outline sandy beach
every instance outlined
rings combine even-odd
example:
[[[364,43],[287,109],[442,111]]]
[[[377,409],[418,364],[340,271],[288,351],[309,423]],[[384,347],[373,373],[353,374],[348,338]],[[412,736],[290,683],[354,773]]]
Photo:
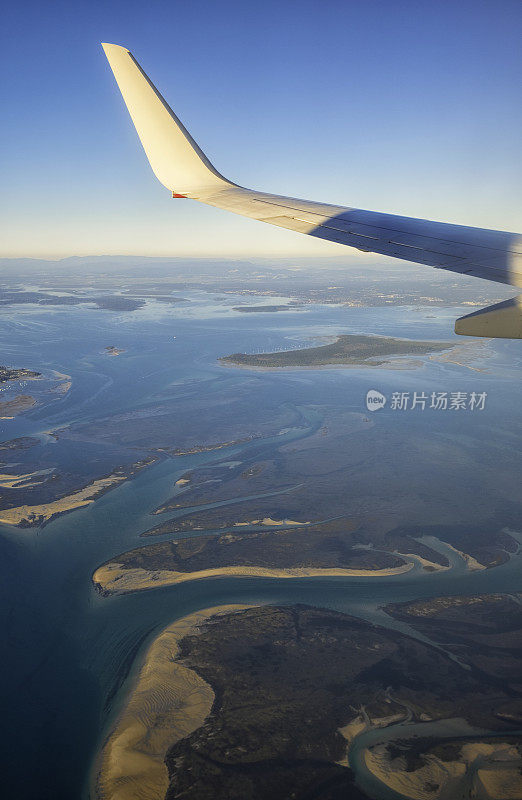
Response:
[[[127,479],[121,475],[111,475],[107,477],[96,480],[79,491],[45,504],[30,506],[24,505],[0,511],[0,523],[15,525],[22,523],[29,524],[41,524],[50,520],[53,516],[91,504],[102,492]]]
[[[150,645],[135,683],[113,728],[104,743],[96,763],[93,778],[96,800],[162,800],[168,788],[168,773],[164,761],[168,748],[201,726],[211,710],[215,695],[210,686],[193,671],[176,662],[180,640],[209,617],[246,609],[249,605],[226,605],[199,611],[177,621],[165,628]]]
[[[412,800],[449,800],[453,797],[464,796],[465,787],[468,786],[469,795],[491,800],[520,800],[521,794],[520,765],[520,754],[514,745],[499,740],[495,742],[474,742],[464,743],[458,760],[444,761],[432,754],[426,754],[424,766],[412,771],[407,771],[401,757],[392,760],[385,744],[377,745],[365,751],[365,765],[386,786]]]
[[[207,578],[228,577],[296,578],[311,577],[380,577],[401,574],[409,571],[415,566],[412,562],[396,567],[377,570],[329,568],[320,569],[306,567],[286,569],[238,566],[224,567],[184,573],[168,570],[146,570],[138,568],[126,569],[116,561],[97,568],[93,575],[93,583],[103,594],[124,594],[130,592]]]

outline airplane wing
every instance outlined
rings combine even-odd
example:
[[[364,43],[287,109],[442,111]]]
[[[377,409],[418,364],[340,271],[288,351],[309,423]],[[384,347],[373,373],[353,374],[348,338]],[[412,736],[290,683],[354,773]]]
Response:
[[[113,44],[102,44],[104,50],[153,171],[162,184],[172,192],[172,196],[192,199],[267,223],[359,249],[522,288],[522,235],[513,233],[455,225],[332,205],[254,191],[240,186],[223,177],[213,166],[127,49]],[[504,310],[503,303],[461,318],[455,326],[458,333],[518,338],[522,329],[522,305],[516,302]]]

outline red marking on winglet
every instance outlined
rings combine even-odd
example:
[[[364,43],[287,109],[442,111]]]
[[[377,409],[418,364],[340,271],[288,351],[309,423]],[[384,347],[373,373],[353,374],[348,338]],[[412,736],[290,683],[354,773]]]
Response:
[[[185,200],[187,196],[186,195],[173,192],[172,193],[172,198],[185,198]]]

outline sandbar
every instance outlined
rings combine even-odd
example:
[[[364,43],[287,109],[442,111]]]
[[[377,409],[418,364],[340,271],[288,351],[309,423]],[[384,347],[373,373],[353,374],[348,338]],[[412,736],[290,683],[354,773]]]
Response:
[[[342,568],[320,568],[302,567],[282,569],[251,566],[230,566],[184,573],[172,570],[147,570],[139,568],[127,568],[115,561],[101,566],[94,573],[92,579],[97,589],[104,594],[120,594],[207,578],[235,577],[292,578],[315,577],[381,577],[397,575],[407,572],[415,566],[413,562],[394,567],[374,570]]]

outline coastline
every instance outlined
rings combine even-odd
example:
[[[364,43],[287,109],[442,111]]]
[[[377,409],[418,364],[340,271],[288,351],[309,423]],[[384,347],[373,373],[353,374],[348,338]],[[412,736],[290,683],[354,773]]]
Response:
[[[234,566],[203,570],[185,573],[168,570],[123,569],[121,564],[115,562],[98,567],[91,578],[97,591],[104,595],[117,595],[154,588],[168,586],[190,581],[208,578],[237,577],[284,578],[323,577],[386,577],[406,573],[415,567],[414,561],[398,566],[377,570],[299,567],[286,569],[276,568]]]
[[[97,497],[109,490],[126,479],[123,475],[112,475],[105,478],[99,479],[80,490],[48,503],[32,506],[24,505],[7,509],[0,511],[0,523],[25,527],[45,524],[58,515],[81,508],[94,502]]]
[[[397,361],[407,362],[407,366],[395,366],[396,363],[391,360],[380,363],[374,363],[368,360],[363,362],[341,364],[337,363],[313,365],[269,366],[262,366],[234,363],[236,362],[224,362],[221,358],[217,361],[221,367],[249,370],[259,372],[285,372],[309,370],[356,369],[360,369],[370,367],[376,367],[388,369],[392,368],[404,370],[407,369],[418,369],[424,362],[420,360],[414,363],[411,359],[411,356],[405,355],[396,356]]]
[[[181,618],[163,629],[149,647],[138,675],[112,730],[105,739],[95,760],[91,783],[94,800],[154,800],[165,795],[169,786],[168,773],[164,761],[167,750],[174,744],[201,726],[211,711],[215,696],[211,687],[192,670],[177,663],[180,641],[209,617],[249,609],[251,605],[231,604],[204,609]]]
[[[61,498],[37,505],[23,505],[0,510],[0,523],[25,528],[38,526],[42,527],[59,516],[89,505],[107,492],[124,482],[132,478],[138,472],[156,462],[156,458],[147,458],[130,465],[123,474],[115,472],[105,477],[93,480],[86,486]]]

